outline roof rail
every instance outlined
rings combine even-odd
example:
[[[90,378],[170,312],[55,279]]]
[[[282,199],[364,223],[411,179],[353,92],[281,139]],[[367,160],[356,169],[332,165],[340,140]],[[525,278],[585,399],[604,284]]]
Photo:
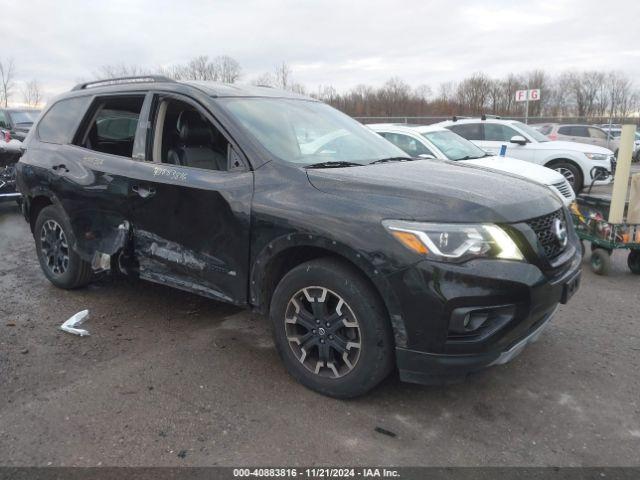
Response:
[[[176,82],[173,79],[159,75],[145,75],[141,76],[134,76],[120,77],[98,80],[80,83],[74,86],[71,91],[75,91],[85,89],[89,87],[102,86],[103,83],[105,86],[132,83],[162,82]]]
[[[460,119],[467,119],[472,117],[464,116],[459,116],[455,115],[452,117],[452,121],[455,122],[456,122]]]
[[[490,115],[484,114],[481,116],[481,120],[494,119],[501,119],[501,116],[497,115]]]

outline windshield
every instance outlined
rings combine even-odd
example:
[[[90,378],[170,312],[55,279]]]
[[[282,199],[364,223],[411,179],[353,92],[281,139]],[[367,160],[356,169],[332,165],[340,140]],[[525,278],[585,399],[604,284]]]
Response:
[[[320,102],[302,100],[266,98],[236,98],[221,99],[228,110],[257,140],[263,147],[280,160],[304,166],[327,162],[347,162],[359,164],[365,164],[384,159],[396,157],[407,157],[406,153],[348,116]]]
[[[428,139],[432,143],[450,160],[455,160],[478,158],[486,156],[486,152],[471,142],[451,131],[447,130],[442,131],[424,132],[422,135]]]
[[[521,122],[515,121],[510,124],[518,128],[531,138],[538,142],[549,142],[550,140],[549,138],[530,126]]]
[[[14,111],[9,113],[13,124],[33,124],[37,118],[40,112],[38,111]]]

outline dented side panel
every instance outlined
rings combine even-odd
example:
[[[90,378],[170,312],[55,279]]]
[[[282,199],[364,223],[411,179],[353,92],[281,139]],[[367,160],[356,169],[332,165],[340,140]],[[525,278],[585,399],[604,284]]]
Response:
[[[132,186],[138,186],[138,191],[153,193],[135,196],[130,203],[134,255],[142,278],[167,284],[213,298],[241,305],[245,305],[247,294],[251,200],[253,189],[253,172],[222,172],[167,165],[160,165],[149,162],[139,162],[130,174]]]

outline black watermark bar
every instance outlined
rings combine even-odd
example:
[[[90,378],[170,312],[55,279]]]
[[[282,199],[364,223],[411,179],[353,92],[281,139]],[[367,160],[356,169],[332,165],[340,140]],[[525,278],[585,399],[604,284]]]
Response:
[[[316,467],[144,467],[0,467],[0,480],[120,480],[125,479],[148,480],[172,480],[185,479],[194,480],[288,478],[305,479],[361,479],[452,480],[537,480],[546,479],[581,480],[640,480],[640,467],[460,467]]]

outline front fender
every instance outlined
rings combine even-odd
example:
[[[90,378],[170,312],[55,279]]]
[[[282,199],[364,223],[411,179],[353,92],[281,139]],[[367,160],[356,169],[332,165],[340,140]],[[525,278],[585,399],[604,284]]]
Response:
[[[385,304],[394,333],[396,346],[406,346],[406,330],[398,299],[392,290],[391,285],[379,265],[376,264],[376,258],[354,250],[341,242],[313,234],[291,233],[273,239],[255,256],[251,272],[249,293],[251,305],[264,312],[270,299],[264,297],[269,288],[269,270],[274,260],[290,252],[298,251],[302,248],[319,249],[327,252],[327,254],[342,258],[354,266],[372,283]]]

